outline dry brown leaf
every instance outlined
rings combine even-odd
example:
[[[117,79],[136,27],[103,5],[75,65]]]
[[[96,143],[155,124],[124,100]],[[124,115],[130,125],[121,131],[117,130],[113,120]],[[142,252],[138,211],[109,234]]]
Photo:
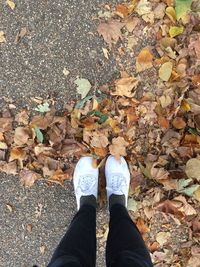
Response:
[[[157,210],[158,210],[167,214],[172,214],[176,216],[178,218],[183,218],[184,216],[183,212],[179,211],[179,209],[175,206],[173,202],[169,200],[165,200],[165,201],[161,203],[157,206]]]
[[[72,171],[73,173],[72,169],[67,169],[69,170],[64,171],[60,169],[59,169],[55,171],[51,177],[49,177],[49,181],[52,182],[53,182],[63,185],[64,181],[67,180],[68,180],[68,181],[72,179]]]
[[[133,31],[140,21],[140,19],[136,17],[132,17],[128,19],[125,24],[127,29],[131,34]]]
[[[168,242],[169,242],[170,237],[171,239],[171,234],[168,232],[159,232],[156,236],[156,240],[160,245],[161,247]]]
[[[138,56],[136,58],[136,71],[139,72],[143,71],[152,67],[153,66],[152,62],[153,58],[153,55],[152,54],[148,48],[143,48],[140,52]]]
[[[23,145],[27,144],[28,139],[30,138],[30,133],[28,129],[24,127],[18,127],[15,129],[14,140],[15,144],[19,146],[23,146]]]
[[[16,175],[17,173],[17,165],[15,161],[13,161],[8,163],[4,161],[0,161],[0,171],[4,172],[8,174]]]
[[[21,170],[19,174],[20,178],[20,180],[21,184],[25,186],[25,187],[29,187],[34,186],[32,185],[36,182],[35,181],[41,178],[41,175],[33,171],[26,169],[22,169],[24,170]]]
[[[5,118],[0,118],[0,132],[1,132],[3,133],[7,131],[11,131],[13,127],[12,128],[13,118],[9,118],[7,117]]]
[[[156,167],[156,164],[154,164],[151,169],[150,173],[152,178],[159,181],[159,180],[163,180],[168,179],[169,175],[169,172],[163,168],[160,168]]]
[[[122,39],[121,30],[124,26],[124,23],[123,23],[116,21],[112,21],[112,20],[106,23],[100,23],[100,24],[97,29],[99,35],[102,35],[105,41],[109,46],[111,49],[112,45],[112,44],[116,44],[119,39]]]
[[[193,159],[188,160],[186,164],[186,168],[185,171],[188,177],[189,178],[194,179],[198,179],[196,180],[200,181],[200,160],[196,158],[191,158]]]
[[[125,141],[123,137],[116,137],[118,138],[114,138],[112,139],[112,143],[109,147],[109,150],[111,154],[112,155],[116,157],[116,159],[120,160],[121,155],[122,156],[126,156],[126,147],[128,146],[128,142]]]
[[[28,28],[25,27],[21,28],[21,30],[19,30],[16,36],[14,43],[16,44],[21,41],[21,40],[27,33],[27,29]]]
[[[196,215],[197,213],[195,209],[189,204],[187,202],[185,197],[180,195],[181,196],[175,197],[172,201],[173,205],[181,212],[187,216],[189,216]]]
[[[132,90],[137,88],[138,84],[139,84],[139,80],[137,78],[133,77],[130,77],[126,78],[122,78],[116,81],[115,84],[115,92],[113,92],[110,94],[120,96],[133,97],[134,95],[134,93],[132,93]]]
[[[24,109],[18,113],[17,114],[15,117],[15,121],[19,123],[19,124],[28,125],[29,121],[29,112],[25,109]]]
[[[103,148],[107,147],[109,143],[107,136],[106,136],[102,133],[94,132],[92,135],[90,144],[91,144],[92,147]]]
[[[122,4],[118,4],[116,7],[116,12],[115,13],[122,18],[124,18],[128,16],[129,12],[128,7],[126,5]]]
[[[32,232],[33,226],[32,224],[27,224],[26,227],[27,230],[30,234]]]
[[[176,117],[173,121],[172,123],[175,128],[177,129],[181,129],[185,128],[186,124],[184,120],[180,117]]]
[[[143,235],[150,232],[150,229],[149,228],[145,223],[143,219],[139,217],[136,221],[136,225],[138,228],[141,234]]]

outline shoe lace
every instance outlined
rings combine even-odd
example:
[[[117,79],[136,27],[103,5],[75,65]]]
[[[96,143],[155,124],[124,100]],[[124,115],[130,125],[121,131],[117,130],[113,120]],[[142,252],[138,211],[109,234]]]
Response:
[[[126,186],[126,182],[124,176],[121,175],[123,174],[118,174],[116,173],[112,175],[111,184],[111,188],[112,186],[113,190],[117,191],[115,190],[119,190],[124,186]]]
[[[79,180],[79,183],[78,188],[81,189],[82,192],[86,192],[92,188],[95,183],[95,179],[92,175],[88,174],[88,175],[81,176]]]

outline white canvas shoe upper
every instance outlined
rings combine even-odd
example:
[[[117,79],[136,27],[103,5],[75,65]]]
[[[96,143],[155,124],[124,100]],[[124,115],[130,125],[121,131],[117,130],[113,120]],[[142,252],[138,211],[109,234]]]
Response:
[[[92,165],[92,157],[82,157],[78,162],[75,168],[73,179],[74,187],[77,203],[78,210],[80,207],[80,199],[82,196],[86,196],[93,195],[97,198],[98,192],[98,178],[99,172],[98,168],[94,168]]]
[[[126,203],[126,207],[127,205],[129,188],[130,180],[130,173],[126,160],[122,157],[121,156],[121,161],[116,160],[114,156],[109,156],[106,162],[105,170],[106,180],[107,197],[109,201],[109,197],[113,194],[118,195],[125,195]]]

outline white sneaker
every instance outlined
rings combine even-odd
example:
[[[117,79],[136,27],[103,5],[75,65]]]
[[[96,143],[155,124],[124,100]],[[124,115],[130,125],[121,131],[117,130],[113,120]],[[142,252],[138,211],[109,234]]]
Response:
[[[73,179],[74,187],[77,203],[77,207],[79,210],[80,206],[80,200],[82,196],[86,196],[93,195],[97,198],[98,190],[98,178],[99,172],[98,168],[94,168],[92,165],[92,157],[82,157],[78,162],[75,168]]]
[[[107,186],[106,185],[107,193],[107,197],[108,201],[109,199],[112,194],[119,195],[124,195],[126,202],[125,200],[126,207],[127,207],[130,178],[130,174],[128,166],[126,161],[122,156],[121,158],[121,162],[117,160],[116,160],[114,156],[109,156],[106,162],[105,169],[106,180]]]

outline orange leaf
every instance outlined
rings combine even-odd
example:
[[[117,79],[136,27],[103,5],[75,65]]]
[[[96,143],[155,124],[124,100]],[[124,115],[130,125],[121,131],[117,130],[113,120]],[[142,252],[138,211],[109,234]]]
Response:
[[[180,117],[176,117],[173,121],[172,123],[175,128],[177,129],[181,129],[185,128],[186,124],[184,120]]]
[[[143,235],[150,232],[150,229],[149,228],[145,223],[143,219],[139,217],[136,221],[136,225],[138,228],[141,234]]]
[[[148,48],[143,48],[140,52],[136,59],[136,71],[139,72],[143,71],[152,67],[153,66],[152,62],[153,58],[153,56]]]
[[[169,127],[169,122],[165,117],[161,116],[158,117],[158,122],[160,126],[166,129],[170,128]]]
[[[127,15],[128,17],[129,12],[128,8],[126,8],[128,7],[122,4],[118,4],[116,7],[116,14],[122,18],[126,17]]]

